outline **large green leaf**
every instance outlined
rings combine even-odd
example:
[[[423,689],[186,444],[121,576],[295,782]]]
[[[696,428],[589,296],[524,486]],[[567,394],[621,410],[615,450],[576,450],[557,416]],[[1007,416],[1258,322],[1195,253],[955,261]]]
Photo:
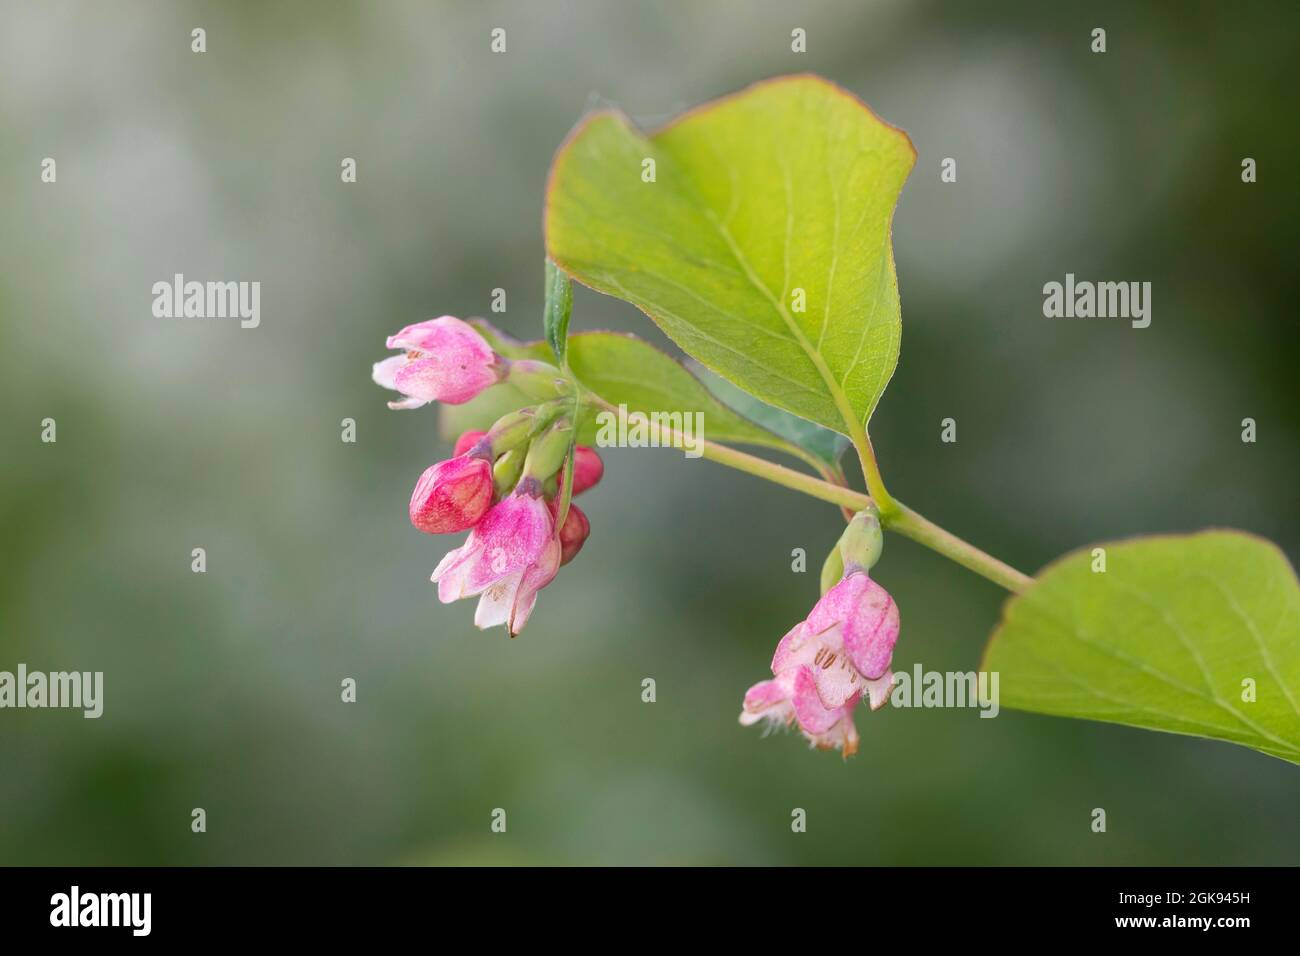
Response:
[[[588,286],[632,302],[650,316],[688,354],[762,400],[849,435],[867,421],[896,366],[900,335],[900,308],[890,235],[892,213],[916,154],[906,134],[882,122],[850,94],[820,77],[805,75],[774,79],[695,110],[647,137],[617,111],[589,115],[559,151],[552,166],[546,213],[547,252],[560,267]]]
[[[1151,537],[1104,544],[1105,570],[1101,573],[1092,548],[1071,553],[1042,572],[1030,588],[1011,600],[986,652],[983,669],[1000,672],[1001,702],[1010,707],[1232,741],[1300,764],[1300,588],[1294,570],[1276,545],[1242,532],[1213,530],[1191,535]]]

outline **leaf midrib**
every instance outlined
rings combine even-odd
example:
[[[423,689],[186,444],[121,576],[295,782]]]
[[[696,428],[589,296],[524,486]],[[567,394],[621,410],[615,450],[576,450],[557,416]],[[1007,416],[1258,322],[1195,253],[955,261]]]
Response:
[[[691,196],[725,244],[747,280],[772,306],[821,378],[850,436],[856,445],[863,426],[852,408],[851,403],[820,352],[811,343],[785,307],[783,301],[777,299],[754,269],[727,226],[694,187],[688,175],[682,178],[683,187]],[[787,165],[782,159],[781,164],[787,180],[786,210],[787,230],[782,245],[783,262],[788,263],[790,242],[791,199],[789,194]],[[680,165],[675,154],[666,149],[676,165]],[[735,178],[727,165],[729,177],[734,186]]]
[[[707,217],[718,231],[750,283],[771,303],[797,343],[807,356],[822,379],[851,437],[861,426],[853,412],[847,396],[839,385],[821,353],[813,347],[798,325],[780,300],[776,299],[752,267],[727,227],[718,220],[715,212],[706,205],[702,205]],[[788,238],[782,243],[788,255]]]

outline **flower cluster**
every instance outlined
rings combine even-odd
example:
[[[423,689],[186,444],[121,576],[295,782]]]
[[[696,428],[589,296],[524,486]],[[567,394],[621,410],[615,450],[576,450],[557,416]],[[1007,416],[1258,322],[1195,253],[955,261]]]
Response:
[[[390,408],[416,408],[433,401],[460,405],[497,383],[508,383],[537,403],[506,414],[484,431],[465,431],[456,442],[452,457],[429,466],[419,478],[408,504],[413,527],[426,534],[470,533],[463,545],[448,552],[431,575],[443,603],[478,596],[475,624],[482,629],[503,624],[512,636],[523,630],[541,592],[582,548],[590,532],[589,520],[571,500],[600,481],[604,467],[595,450],[575,445],[575,384],[560,370],[542,361],[505,358],[472,326],[449,315],[407,327],[388,339],[388,346],[402,353],[374,364],[374,381],[403,395]],[[868,575],[881,554],[882,534],[874,508],[855,514],[822,569],[822,596],[807,617],[781,639],[771,663],[773,677],[753,685],[745,695],[739,722],[796,726],[813,745],[852,755],[859,743],[852,712],[862,699],[877,710],[888,700],[893,679],[890,666],[899,631],[899,610],[888,593]]]
[[[388,339],[388,346],[405,352],[375,364],[374,381],[404,394],[391,408],[416,408],[434,400],[456,405],[468,401],[490,386],[507,380],[525,392],[548,400],[503,416],[488,430],[462,433],[450,459],[430,465],[419,478],[409,502],[409,517],[414,528],[433,535],[470,531],[466,542],[446,555],[431,575],[443,603],[478,596],[475,624],[481,629],[504,624],[512,636],[523,630],[541,590],[555,578],[559,568],[577,556],[590,532],[588,518],[565,496],[565,461],[573,461],[571,496],[586,491],[600,481],[604,466],[593,449],[573,445],[572,403],[561,397],[566,389],[558,370],[539,361],[505,359],[470,325],[449,315],[408,327]]]

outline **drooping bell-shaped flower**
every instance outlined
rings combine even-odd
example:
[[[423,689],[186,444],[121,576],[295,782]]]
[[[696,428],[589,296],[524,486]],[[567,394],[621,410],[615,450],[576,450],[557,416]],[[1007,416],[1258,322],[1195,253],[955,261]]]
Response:
[[[842,579],[819,600],[808,617],[784,636],[777,648],[771,666],[775,679],[758,683],[747,692],[740,721],[747,726],[765,718],[777,722],[796,722],[806,737],[818,746],[843,747],[847,756],[856,748],[857,736],[851,718],[851,709],[865,695],[874,711],[887,702],[892,682],[890,663],[899,631],[899,612],[890,595],[859,566],[850,566]]]
[[[484,517],[492,503],[494,488],[492,464],[485,456],[461,454],[448,460],[437,463],[427,468],[419,478],[409,503],[409,514],[412,525],[422,532],[433,534],[455,533],[473,527]]]
[[[433,401],[455,404],[467,402],[489,386],[500,381],[508,366],[472,326],[453,316],[444,316],[406,327],[386,340],[389,348],[402,349],[404,353],[374,363],[373,380],[382,386],[399,392],[405,397],[389,404],[390,408],[403,409],[416,408]]]
[[[468,597],[481,596],[474,623],[481,628],[505,623],[513,636],[522,629],[536,600],[537,592],[550,582],[559,566],[561,547],[555,534],[551,512],[541,495],[540,484],[526,477],[517,489],[490,509],[472,530],[465,544],[447,554],[433,572],[432,581],[437,582],[440,602],[448,603]]]
[[[774,675],[798,666],[812,669],[819,695],[828,708],[839,706],[855,693],[865,693],[874,711],[886,703],[892,682],[890,665],[900,626],[897,606],[887,591],[860,569],[849,569],[842,580],[820,599],[806,620],[789,632],[779,644],[772,662]]]
[[[516,585],[514,577],[503,580],[483,591],[475,613],[474,624],[482,630],[504,624],[512,638],[523,630],[536,604],[539,592],[554,580],[561,562],[561,546],[558,539],[552,536],[534,562],[527,567]]]
[[[868,568],[879,558],[881,543],[878,518],[872,510],[856,515],[837,545],[838,558],[828,562],[826,571],[843,570],[838,582],[829,587],[806,618],[784,636],[777,647],[771,666],[774,679],[755,684],[746,695],[740,720],[746,726],[765,719],[777,723],[797,723],[804,735],[818,747],[839,747],[848,755],[856,749],[858,737],[851,716],[852,708],[865,697],[874,711],[887,702],[893,678],[890,666],[900,627],[898,607],[885,589],[869,577]]]

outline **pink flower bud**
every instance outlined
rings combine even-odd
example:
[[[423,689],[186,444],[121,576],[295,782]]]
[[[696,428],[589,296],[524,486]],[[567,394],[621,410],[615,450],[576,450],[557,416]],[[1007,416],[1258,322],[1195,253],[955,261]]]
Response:
[[[787,724],[796,721],[804,735],[818,747],[839,747],[847,757],[857,749],[857,734],[851,718],[852,709],[865,693],[873,710],[881,708],[888,699],[893,678],[889,668],[899,631],[899,610],[888,593],[859,567],[854,567],[819,600],[807,618],[788,633],[779,643],[771,665],[775,679],[755,684],[746,695],[740,722],[746,726],[763,719]]]
[[[553,580],[560,564],[561,548],[549,507],[540,496],[540,486],[526,478],[516,491],[491,508],[471,531],[465,545],[448,553],[431,576],[438,585],[439,599],[444,603],[481,595],[474,623],[482,629],[505,623],[512,636],[522,630],[536,602],[538,592]]]
[[[582,548],[590,533],[590,523],[584,513],[575,504],[571,503],[564,523],[559,530],[558,535],[562,548],[561,565],[566,565],[574,559]]]
[[[604,467],[601,459],[595,450],[586,446],[577,446],[575,450],[574,463],[574,474],[572,494],[577,495],[589,489],[597,484],[603,476]],[[564,472],[562,468],[558,476],[561,487],[564,480]]]
[[[488,434],[483,431],[477,431],[471,430],[463,433],[456,441],[453,451],[454,456],[458,456],[468,451],[484,437]]]
[[[417,483],[410,500],[409,513],[411,523],[420,531],[431,534],[455,533],[477,525],[491,505],[494,487],[491,463],[482,457],[460,455],[431,466],[424,471]]]
[[[387,339],[387,347],[404,349],[404,353],[375,363],[373,370],[374,382],[405,395],[402,400],[388,403],[391,408],[416,408],[434,400],[458,405],[472,399],[484,389],[500,380],[504,365],[479,333],[468,324],[452,316],[444,316],[407,327]]]

